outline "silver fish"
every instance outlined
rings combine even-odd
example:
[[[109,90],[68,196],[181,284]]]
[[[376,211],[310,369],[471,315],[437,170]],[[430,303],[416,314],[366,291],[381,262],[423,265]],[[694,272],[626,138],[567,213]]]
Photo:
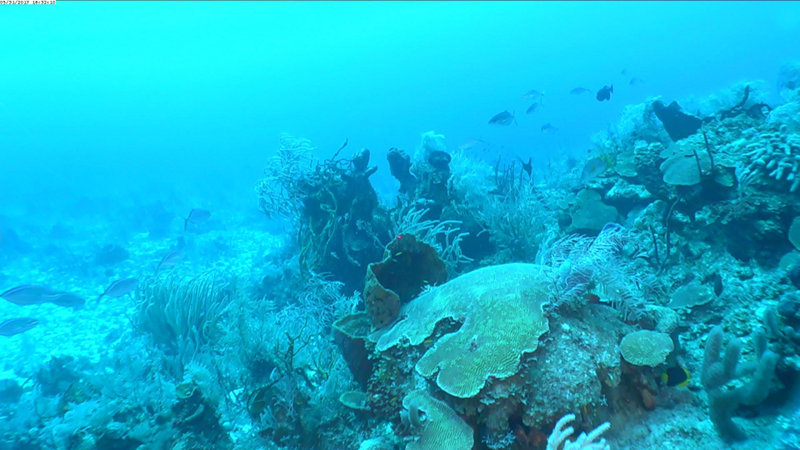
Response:
[[[487,142],[481,139],[471,138],[459,144],[458,148],[463,151],[467,151],[476,148],[484,148],[487,144]]]
[[[590,159],[586,162],[582,171],[581,177],[582,181],[587,182],[598,176],[607,170],[609,166],[607,159],[596,157]]]
[[[81,297],[77,295],[67,292],[57,292],[53,294],[44,295],[42,298],[44,302],[48,302],[60,306],[65,307],[69,307],[78,309],[83,307],[85,304],[85,300]]]
[[[533,102],[528,108],[527,107],[526,114],[530,114],[534,112],[538,109],[541,104],[537,102]]]
[[[549,123],[545,123],[547,124],[542,125],[540,129],[541,133],[555,133],[559,129]]]
[[[184,231],[186,231],[190,222],[196,224],[204,221],[208,219],[211,215],[210,211],[203,209],[192,209],[189,214],[185,220],[184,225]]]
[[[488,123],[494,125],[498,125],[507,126],[514,122],[515,122],[515,118],[513,114],[507,110],[493,116]]]
[[[8,337],[25,332],[35,327],[39,323],[37,319],[24,317],[8,319],[0,323],[0,336],[4,336]]]
[[[126,295],[135,290],[139,282],[137,278],[128,278],[126,279],[122,279],[112,282],[98,298],[98,300],[104,296],[116,298]]]
[[[165,255],[161,260],[158,265],[156,269],[156,274],[161,268],[172,267],[178,263],[184,258],[185,254],[182,250],[172,250]]]
[[[0,294],[1,297],[15,304],[22,306],[45,303],[44,296],[59,293],[57,291],[45,286],[29,285],[21,285],[8,290]]]
[[[543,98],[544,94],[537,90],[533,89],[523,94],[522,98],[526,99],[539,99]]]

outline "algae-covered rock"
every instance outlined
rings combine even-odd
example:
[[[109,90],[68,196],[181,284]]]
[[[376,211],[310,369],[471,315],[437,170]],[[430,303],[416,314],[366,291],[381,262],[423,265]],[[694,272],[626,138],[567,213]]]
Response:
[[[652,316],[655,321],[655,331],[670,334],[679,326],[680,318],[677,312],[670,308],[656,305],[647,305],[646,308],[647,312]]]
[[[667,306],[674,309],[685,308],[689,308],[707,303],[714,299],[714,295],[713,290],[709,287],[696,282],[694,282],[677,288],[672,294],[670,302]]]
[[[788,232],[788,237],[789,241],[793,244],[796,249],[800,250],[800,217],[798,217],[793,220]]]
[[[616,173],[623,177],[635,177],[638,175],[635,158],[636,156],[634,151],[632,148],[631,150],[621,153],[616,157],[616,161],[614,165],[614,169]]]
[[[588,189],[584,189],[577,193],[575,204],[571,213],[572,225],[576,230],[584,230],[597,231],[601,230],[607,223],[616,221],[618,213],[617,208],[604,204],[599,193]]]
[[[364,411],[369,410],[367,394],[363,392],[359,391],[346,391],[340,395],[339,402],[346,407],[356,410]]]
[[[403,405],[406,409],[403,414],[409,424],[415,429],[419,436],[417,440],[411,442],[406,446],[406,450],[438,450],[442,449],[455,450],[469,450],[474,447],[473,429],[466,423],[445,403],[433,397],[421,390],[415,390],[406,395],[403,399]],[[424,418],[420,413],[424,413]]]
[[[652,194],[644,187],[640,185],[630,183],[622,179],[616,181],[606,194],[606,200],[610,203],[642,203],[652,198]]]
[[[699,170],[697,160],[693,155],[678,154],[671,157],[663,162],[660,166],[663,176],[663,180],[666,184],[678,186],[691,186],[701,183],[701,177],[700,169],[707,172],[710,168],[710,162],[704,163],[702,158]],[[705,161],[708,161],[706,157]]]

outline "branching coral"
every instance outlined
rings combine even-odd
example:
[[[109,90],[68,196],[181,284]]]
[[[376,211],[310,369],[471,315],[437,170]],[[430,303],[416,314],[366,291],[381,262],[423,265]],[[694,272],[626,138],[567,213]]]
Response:
[[[477,209],[477,217],[485,226],[491,240],[502,252],[497,259],[501,262],[511,262],[532,261],[536,254],[538,246],[548,230],[556,228],[557,202],[554,198],[560,193],[552,189],[547,195],[530,181],[503,188],[504,193],[491,196],[480,205],[467,205]]]
[[[620,312],[625,320],[635,319],[641,313],[643,304],[640,287],[646,286],[643,276],[635,270],[635,265],[622,259],[621,252],[631,238],[629,232],[616,223],[609,223],[601,231],[597,237],[570,235],[543,246],[536,260],[553,268],[553,283],[551,300],[547,307],[548,311],[567,306],[575,308],[584,304],[584,295],[590,291],[609,303]]]
[[[377,166],[370,166],[370,151],[364,148],[351,158],[339,158],[338,154],[344,147],[340,148],[330,160],[318,161],[309,156],[313,149],[308,141],[284,137],[281,142],[277,157],[273,159],[267,169],[267,177],[263,179],[257,188],[260,206],[268,216],[277,213],[290,217],[297,229],[297,241],[300,248],[299,260],[302,269],[309,274],[329,272],[344,283],[350,292],[361,288],[365,266],[380,257],[384,243],[388,241],[387,237],[381,230],[385,217],[378,205],[378,198],[368,178],[377,171]]]
[[[729,144],[740,151],[745,152],[750,164],[741,174],[742,177],[749,177],[753,173],[757,173],[766,178],[772,178],[788,187],[789,192],[796,192],[800,185],[800,135],[793,133],[789,133],[786,127],[781,127],[776,130],[768,131],[758,131],[754,129],[748,130],[744,133],[745,137]]]
[[[471,262],[472,259],[464,255],[461,250],[461,242],[468,233],[460,231],[461,222],[456,220],[447,220],[425,219],[429,209],[420,209],[412,206],[407,208],[401,208],[395,211],[395,217],[393,229],[393,236],[412,234],[420,241],[434,248],[445,263],[451,273],[455,271],[456,266],[461,263]]]
[[[314,279],[286,305],[279,309],[268,299],[240,304],[239,324],[229,335],[231,346],[239,345],[241,362],[247,369],[247,374],[242,381],[247,412],[258,424],[258,433],[278,444],[306,449],[321,438],[325,424],[344,419],[340,414],[343,407],[338,399],[343,392],[352,388],[353,380],[341,355],[328,335],[333,317],[352,311],[354,298],[341,296],[341,283]]]
[[[309,175],[314,165],[312,155],[316,149],[309,140],[296,138],[284,133],[280,138],[280,144],[276,155],[270,159],[265,170],[265,176],[258,184],[255,189],[258,195],[260,208],[268,216],[280,215],[289,218],[296,222],[300,219],[301,203],[301,181]]]
[[[610,429],[611,425],[607,422],[603,423],[588,434],[582,433],[573,441],[566,440],[572,435],[574,431],[573,427],[567,425],[575,420],[575,414],[567,414],[558,421],[547,441],[547,450],[579,450],[583,449],[594,450],[607,450],[611,447],[600,436]]]

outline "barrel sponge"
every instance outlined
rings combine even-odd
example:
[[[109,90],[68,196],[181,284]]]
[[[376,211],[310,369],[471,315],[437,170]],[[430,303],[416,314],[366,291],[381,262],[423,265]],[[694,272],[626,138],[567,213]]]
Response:
[[[446,403],[434,398],[424,391],[416,390],[407,394],[403,399],[403,405],[406,410],[405,414],[409,415],[409,423],[420,429],[417,431],[419,438],[406,446],[406,450],[422,450],[437,449],[468,450],[474,448],[473,429],[457,415]],[[420,411],[424,413],[424,419],[420,419]]]
[[[461,324],[457,331],[441,336],[417,362],[415,368],[420,375],[430,378],[439,371],[435,382],[445,392],[458,398],[469,398],[478,394],[489,377],[506,378],[518,372],[521,355],[537,350],[539,337],[550,330],[542,309],[552,285],[549,267],[535,264],[515,263],[482,268],[466,274],[428,291],[403,306],[400,315],[401,319],[388,329],[379,330],[371,336],[380,352],[406,341],[411,345],[419,345],[433,334],[436,324],[443,320],[450,319]]]

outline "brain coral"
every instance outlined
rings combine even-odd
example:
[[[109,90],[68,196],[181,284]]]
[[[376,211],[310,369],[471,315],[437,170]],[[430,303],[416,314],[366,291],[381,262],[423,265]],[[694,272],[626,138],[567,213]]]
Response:
[[[412,345],[418,345],[431,336],[438,322],[449,319],[462,324],[458,330],[440,337],[417,362],[415,368],[418,373],[429,378],[438,372],[436,382],[441,389],[451,395],[462,398],[472,397],[479,393],[489,377],[506,378],[518,372],[521,354],[536,351],[539,337],[550,329],[541,307],[547,300],[551,284],[549,267],[532,264],[515,263],[482,268],[466,274],[433,289],[404,305],[399,315],[403,318],[389,328],[376,331],[371,337],[380,352],[406,341]]]

